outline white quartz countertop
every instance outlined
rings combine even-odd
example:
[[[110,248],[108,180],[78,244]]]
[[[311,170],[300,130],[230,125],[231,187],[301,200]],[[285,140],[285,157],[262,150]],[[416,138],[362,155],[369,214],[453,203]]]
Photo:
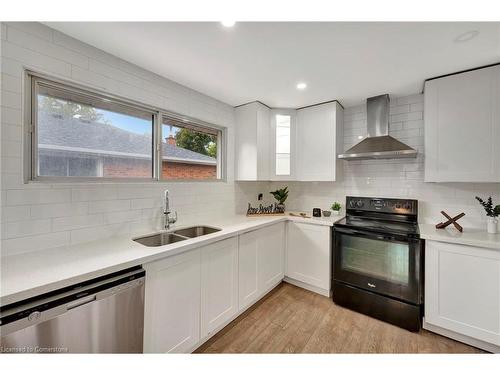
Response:
[[[419,224],[420,237],[424,239],[452,243],[495,249],[500,251],[500,233],[494,234],[490,234],[485,230],[474,228],[464,228],[463,232],[459,232],[452,225],[444,229],[436,229],[434,225],[430,224]]]
[[[237,215],[228,218],[213,220],[209,223],[198,223],[202,225],[207,225],[222,228],[219,232],[158,247],[147,247],[135,242],[128,236],[113,237],[103,240],[27,253],[0,258],[0,305],[5,305],[107,274],[177,254],[227,238],[279,222],[292,221],[330,226],[341,217],[337,216],[326,218],[305,218],[292,216],[248,217],[244,215]],[[172,229],[182,229],[181,225]]]

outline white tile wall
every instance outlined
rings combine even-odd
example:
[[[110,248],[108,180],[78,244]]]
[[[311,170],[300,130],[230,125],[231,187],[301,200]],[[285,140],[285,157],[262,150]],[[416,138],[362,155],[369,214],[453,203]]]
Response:
[[[131,64],[38,23],[1,23],[1,168],[1,255],[5,256],[63,245],[80,243],[119,234],[135,235],[161,229],[161,217],[162,195],[165,188],[170,189],[173,208],[179,212],[179,224],[197,223],[209,223],[212,216],[234,214],[236,207],[240,209],[261,190],[261,184],[234,184],[232,158],[234,139],[233,126],[234,116],[232,107]],[[141,102],[196,117],[228,128],[228,181],[223,183],[79,184],[44,184],[38,183],[24,184],[22,180],[22,115],[23,71],[24,67],[105,90],[111,93],[137,100]]]
[[[288,207],[292,209],[311,211],[313,207],[329,208],[333,201],[345,202],[346,195],[410,198],[419,200],[419,218],[421,222],[436,223],[443,220],[440,210],[444,210],[451,214],[467,213],[460,221],[464,225],[474,227],[485,227],[485,213],[474,198],[477,194],[484,197],[492,195],[495,201],[500,203],[500,184],[442,183],[424,183],[423,108],[423,95],[416,94],[399,98],[391,98],[390,119],[390,134],[418,150],[420,155],[415,159],[351,161],[344,163],[344,177],[342,181],[331,183],[289,182],[290,192]],[[363,104],[358,106],[344,109],[344,150],[359,142],[358,136],[366,136],[366,106]],[[272,183],[271,188],[276,188],[286,183]]]
[[[345,195],[359,195],[393,197],[406,197],[420,199],[420,221],[435,222],[441,219],[439,211],[444,209],[453,214],[465,211],[466,217],[461,221],[468,226],[483,226],[485,219],[480,207],[474,200],[475,195],[493,195],[496,200],[500,200],[500,184],[427,184],[423,182],[423,97],[418,94],[391,100],[391,134],[419,150],[421,155],[415,160],[352,161],[344,164],[344,180],[333,183],[311,183],[291,182],[271,183],[233,182],[234,113],[232,107],[131,64],[38,23],[1,23],[1,176],[1,255],[5,256],[63,245],[80,243],[118,234],[134,235],[160,229],[162,194],[165,188],[170,189],[174,207],[179,213],[179,224],[208,223],[213,216],[228,215],[245,212],[248,200],[254,203],[258,193],[263,191],[265,200],[270,201],[269,189],[288,184],[291,192],[287,207],[292,209],[309,210],[313,207],[328,208],[333,201],[345,202]],[[228,127],[228,181],[223,183],[79,184],[23,184],[21,172],[23,68],[28,68],[101,88],[109,92]],[[344,110],[344,137],[345,150],[358,141],[358,136],[366,134],[366,117],[365,104]]]

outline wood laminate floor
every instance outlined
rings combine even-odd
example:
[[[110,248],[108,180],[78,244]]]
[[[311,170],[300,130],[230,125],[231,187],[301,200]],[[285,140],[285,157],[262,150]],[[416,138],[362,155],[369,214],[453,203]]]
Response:
[[[283,282],[255,305],[218,333],[196,351],[196,353],[481,353],[481,350],[424,330],[414,333],[336,305],[328,298]]]

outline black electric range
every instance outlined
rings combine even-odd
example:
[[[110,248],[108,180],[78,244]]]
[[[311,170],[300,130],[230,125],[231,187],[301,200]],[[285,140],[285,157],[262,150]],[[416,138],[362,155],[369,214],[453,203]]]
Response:
[[[335,223],[333,229],[333,301],[338,304],[405,328],[412,331],[420,330],[423,309],[423,300],[424,242],[420,240],[418,228],[418,200],[358,197],[347,196],[346,201],[346,217]]]

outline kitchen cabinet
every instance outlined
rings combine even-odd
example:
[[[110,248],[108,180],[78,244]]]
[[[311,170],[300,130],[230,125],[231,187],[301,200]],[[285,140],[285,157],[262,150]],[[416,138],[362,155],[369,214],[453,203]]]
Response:
[[[331,287],[331,227],[297,222],[287,222],[287,250],[286,257],[287,261],[286,270],[286,280],[292,283],[301,282],[298,285],[324,295],[329,296]]]
[[[278,284],[284,278],[285,227],[285,223],[279,223],[259,229],[258,250],[258,267],[259,289],[262,294],[266,293]]]
[[[238,311],[238,238],[234,237],[214,243],[205,247],[201,248],[201,338],[204,339],[210,336],[231,321],[236,315]]]
[[[494,66],[427,81],[425,85],[424,135],[425,157],[425,182],[500,182],[500,66]]]
[[[225,326],[239,314],[280,283],[284,276],[285,223],[277,223],[250,232],[235,236],[183,253],[143,265],[146,272],[144,334],[144,351],[148,353],[187,353],[191,352]]]
[[[239,235],[239,310],[241,311],[247,308],[260,298],[260,294],[258,272],[258,253],[259,243],[258,239],[260,235],[258,230]]]
[[[253,102],[235,108],[236,129],[235,134],[235,179],[241,181],[255,181],[270,180],[270,147],[269,143],[270,133],[270,114],[271,110],[266,106],[259,102]]]
[[[240,312],[244,310],[250,306],[280,282],[284,276],[285,223],[279,223],[270,226],[246,233],[239,236],[239,308]]]
[[[303,108],[297,110],[297,129],[296,133],[297,153],[297,164],[296,179],[300,181],[336,181],[340,179],[343,165],[341,160],[337,159],[337,155],[343,151],[343,110],[338,102],[334,101]]]
[[[491,351],[500,351],[500,252],[497,250],[426,240],[425,274],[425,319],[424,328]]]
[[[201,270],[200,249],[198,249],[143,265],[146,272],[145,297],[144,346],[144,353],[182,353],[191,352],[196,346],[200,340],[200,280]]]

